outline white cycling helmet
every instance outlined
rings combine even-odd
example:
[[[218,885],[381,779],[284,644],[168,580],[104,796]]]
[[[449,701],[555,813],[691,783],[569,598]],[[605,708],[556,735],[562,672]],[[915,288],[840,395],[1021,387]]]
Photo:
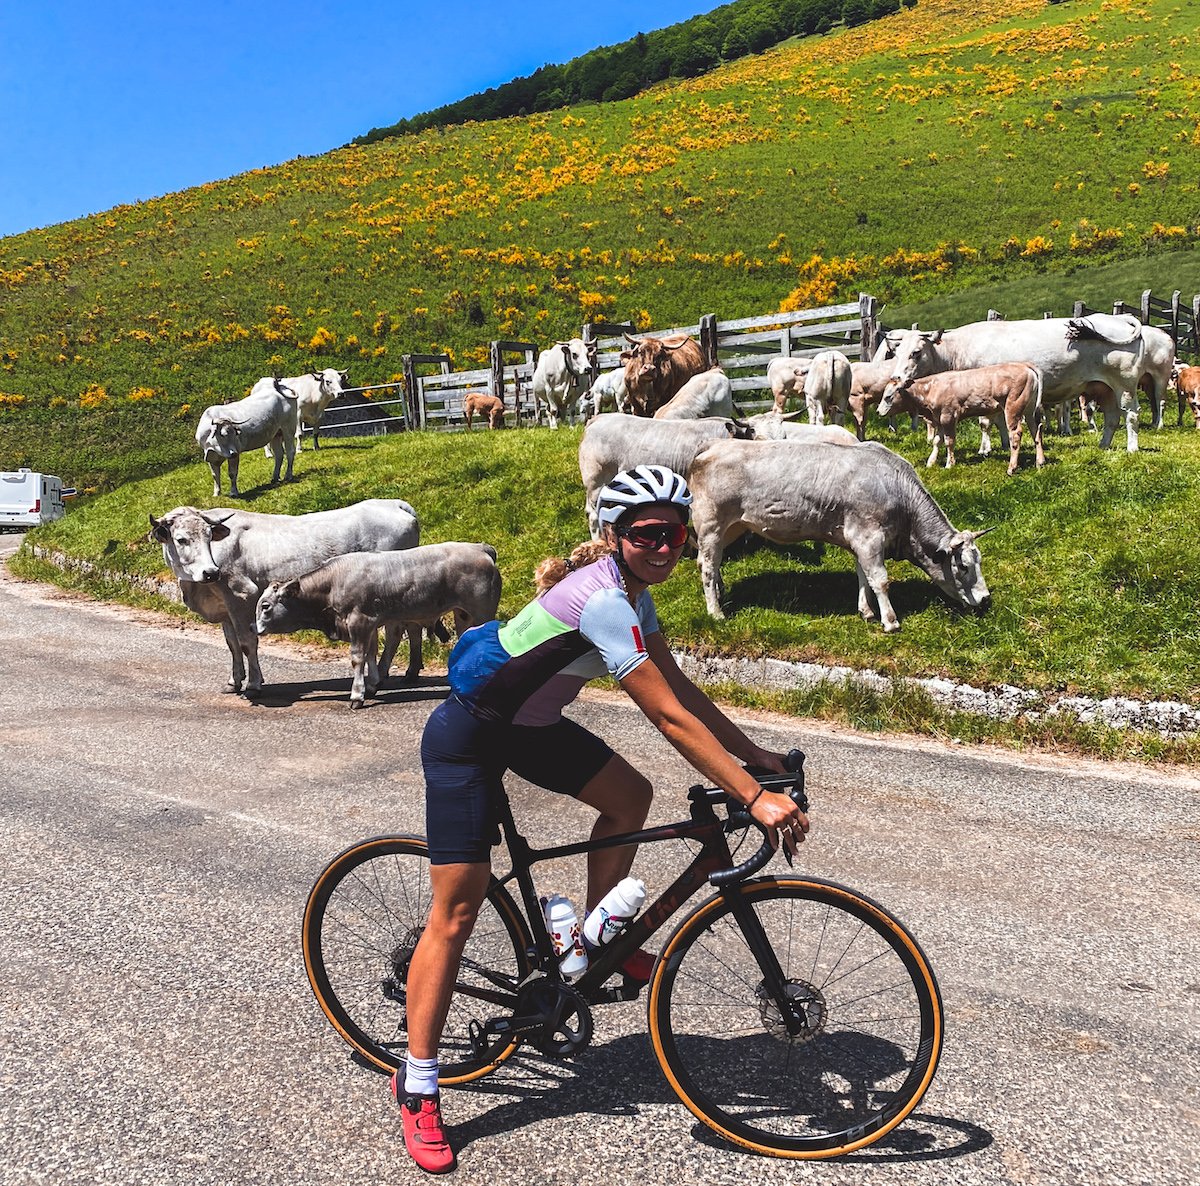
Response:
[[[599,492],[596,505],[597,516],[601,524],[615,524],[628,512],[636,508],[657,504],[670,504],[680,509],[685,524],[689,518],[692,495],[683,477],[666,467],[659,465],[639,465],[635,469],[620,472]]]

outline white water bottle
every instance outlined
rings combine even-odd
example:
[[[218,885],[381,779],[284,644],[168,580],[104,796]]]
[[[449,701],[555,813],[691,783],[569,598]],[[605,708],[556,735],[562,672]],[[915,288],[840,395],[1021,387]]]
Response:
[[[578,977],[588,968],[588,958],[582,944],[581,929],[574,907],[567,897],[555,894],[546,900],[544,907],[546,923],[556,955],[560,956],[559,967],[562,974],[568,977]]]
[[[646,888],[643,880],[627,877],[618,882],[590,913],[584,923],[583,934],[587,943],[594,947],[608,942],[638,913],[646,899]]]

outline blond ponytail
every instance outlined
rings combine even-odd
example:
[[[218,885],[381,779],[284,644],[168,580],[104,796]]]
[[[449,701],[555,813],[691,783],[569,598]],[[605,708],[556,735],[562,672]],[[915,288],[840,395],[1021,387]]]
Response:
[[[542,561],[535,570],[534,579],[538,596],[552,588],[570,573],[613,553],[615,549],[605,540],[594,540],[578,545],[570,554],[568,558],[551,557]]]

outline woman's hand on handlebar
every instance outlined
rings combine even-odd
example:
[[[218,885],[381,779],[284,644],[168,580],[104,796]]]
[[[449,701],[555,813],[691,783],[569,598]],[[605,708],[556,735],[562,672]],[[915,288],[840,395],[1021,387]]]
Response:
[[[782,840],[786,853],[794,857],[799,844],[803,842],[809,829],[808,817],[787,794],[765,790],[749,809],[752,817],[767,829],[772,845],[777,848]]]

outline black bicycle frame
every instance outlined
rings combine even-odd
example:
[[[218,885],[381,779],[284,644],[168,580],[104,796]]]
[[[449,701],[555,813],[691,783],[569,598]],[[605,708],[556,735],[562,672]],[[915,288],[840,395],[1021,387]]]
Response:
[[[548,859],[581,855],[605,849],[672,839],[698,840],[703,847],[678,877],[640,916],[621,930],[610,942],[590,952],[588,969],[571,986],[592,1004],[630,998],[618,988],[602,991],[602,985],[696,892],[707,885],[710,874],[730,868],[733,859],[726,836],[726,823],[714,813],[711,801],[699,798],[692,803],[693,819],[598,840],[545,848],[533,848],[517,830],[510,805],[505,795],[500,821],[513,866],[505,876],[494,879],[504,887],[515,880],[531,927],[541,970],[553,978],[561,978],[548,929],[539,923],[543,916],[532,876],[532,866]],[[794,1011],[784,992],[783,971],[752,908],[734,893],[731,907],[764,976],[764,986],[787,1019]],[[740,883],[717,889],[725,897]]]

